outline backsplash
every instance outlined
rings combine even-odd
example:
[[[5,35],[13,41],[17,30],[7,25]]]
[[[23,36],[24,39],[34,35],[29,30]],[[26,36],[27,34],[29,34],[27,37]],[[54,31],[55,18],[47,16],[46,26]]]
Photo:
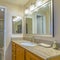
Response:
[[[19,37],[13,37],[15,38],[11,38],[11,40],[23,40],[23,38],[22,37],[18,38]]]
[[[54,38],[50,37],[43,37],[41,36],[42,37],[38,36],[31,37],[34,35],[29,34],[31,35],[25,34],[27,35],[24,35],[23,39],[26,40],[32,41],[33,38],[34,40],[34,42],[39,43],[39,42],[43,42],[49,44],[51,44],[53,42]]]
[[[56,39],[52,37],[47,37],[39,36],[35,36],[32,38],[33,35],[29,34],[31,35],[25,34],[27,35],[24,35],[23,39],[26,40],[32,41],[33,38],[34,40],[34,42],[37,43],[44,43],[49,44],[53,44],[53,41]],[[57,43],[57,47],[60,51],[60,43]]]
[[[13,40],[25,40],[33,42],[33,39],[35,43],[41,43],[52,44],[54,40],[54,38],[53,37],[49,37],[45,36],[46,37],[40,36],[38,36],[34,35],[34,36],[31,34],[26,34],[22,37],[18,37],[20,38],[16,37],[10,39]],[[57,43],[57,45],[60,49],[60,43]]]

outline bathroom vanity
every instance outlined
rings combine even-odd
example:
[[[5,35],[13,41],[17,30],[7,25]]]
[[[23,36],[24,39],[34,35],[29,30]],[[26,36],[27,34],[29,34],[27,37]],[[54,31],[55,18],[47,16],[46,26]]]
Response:
[[[60,50],[56,50],[52,48],[48,48],[37,45],[35,46],[27,46],[29,45],[26,46],[21,44],[22,42],[26,42],[29,43],[27,41],[23,40],[19,41],[21,40],[17,41],[19,40],[13,40],[12,43],[12,60],[60,60]]]
[[[12,60],[45,60],[43,58],[39,57],[26,49],[13,42],[12,43]]]

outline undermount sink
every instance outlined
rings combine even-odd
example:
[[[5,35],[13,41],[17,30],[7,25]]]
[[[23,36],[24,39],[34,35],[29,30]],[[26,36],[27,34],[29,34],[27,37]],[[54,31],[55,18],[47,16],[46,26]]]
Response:
[[[37,44],[29,42],[22,42],[21,45],[26,46],[36,46]]]

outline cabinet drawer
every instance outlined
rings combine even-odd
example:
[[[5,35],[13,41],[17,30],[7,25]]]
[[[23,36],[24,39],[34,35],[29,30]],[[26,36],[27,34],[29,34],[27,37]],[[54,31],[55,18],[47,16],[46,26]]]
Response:
[[[20,46],[16,44],[16,60],[24,60],[25,59],[24,56],[24,48],[23,48]]]

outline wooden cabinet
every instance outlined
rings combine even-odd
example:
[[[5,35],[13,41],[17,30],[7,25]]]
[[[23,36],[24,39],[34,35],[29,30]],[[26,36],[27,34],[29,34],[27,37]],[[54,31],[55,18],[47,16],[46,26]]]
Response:
[[[15,53],[16,49],[15,51],[16,46],[14,42],[12,42],[12,60],[15,60],[16,55],[16,51]]]
[[[12,43],[12,60],[24,60],[24,49],[17,44],[13,42]]]
[[[60,60],[60,54],[59,56],[51,57],[53,58],[48,58],[48,60]]]
[[[42,58],[35,55],[28,51],[26,51],[26,60],[45,60],[43,59]]]
[[[16,44],[16,60],[24,60],[24,49],[20,46]]]
[[[19,45],[13,42],[12,43],[12,60],[45,60],[43,59],[42,58],[37,56],[34,54],[23,48]]]

